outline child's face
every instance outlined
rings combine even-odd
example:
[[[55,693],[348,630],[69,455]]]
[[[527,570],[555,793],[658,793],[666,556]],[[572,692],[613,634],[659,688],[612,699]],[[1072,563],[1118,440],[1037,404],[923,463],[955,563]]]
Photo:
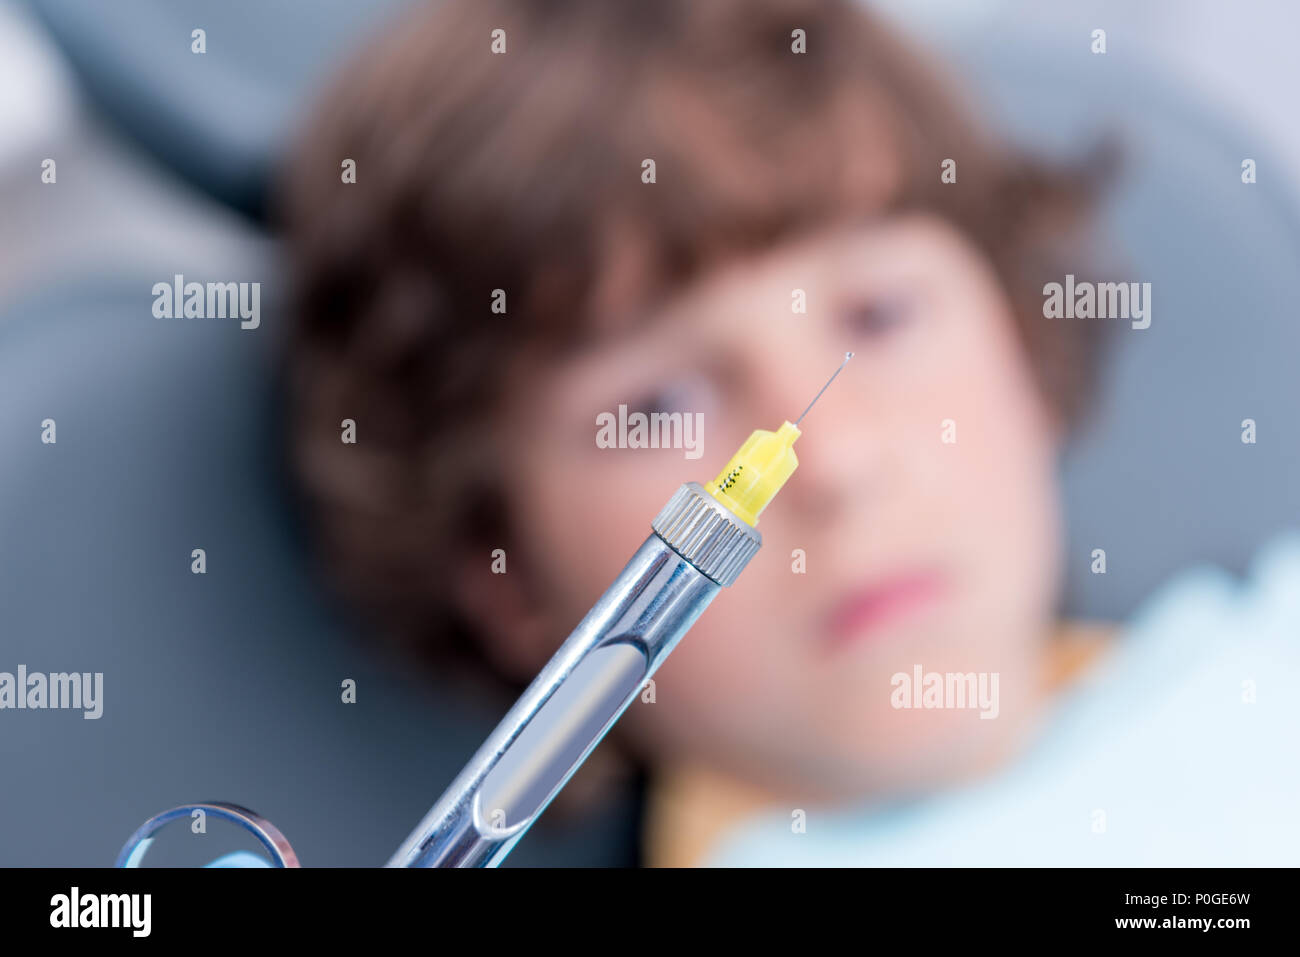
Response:
[[[554,651],[649,533],[649,522],[681,481],[709,481],[752,430],[794,421],[848,350],[856,354],[803,423],[798,470],[760,519],[763,547],[735,585],[721,593],[656,675],[656,703],[634,702],[618,727],[657,759],[700,761],[809,800],[925,787],[988,759],[1015,739],[1031,704],[1056,592],[1059,537],[1054,425],[1036,390],[1002,289],[988,264],[960,234],[940,220],[916,216],[803,239],[708,274],[634,331],[592,342],[587,353],[548,371],[548,380],[521,387],[507,423],[518,449],[511,463],[515,545],[509,577],[530,596],[530,625],[498,629],[496,653],[528,679]],[[979,710],[901,710],[891,706],[892,675],[923,671],[998,673],[998,717],[981,720]],[[599,449],[596,416],[627,410],[703,412],[703,456],[689,459],[683,449]],[[806,292],[807,312],[794,312],[795,289]]]

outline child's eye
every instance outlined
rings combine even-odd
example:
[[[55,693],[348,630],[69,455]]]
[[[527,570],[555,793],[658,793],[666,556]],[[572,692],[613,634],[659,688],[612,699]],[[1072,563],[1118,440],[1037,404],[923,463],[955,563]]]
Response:
[[[705,411],[711,400],[712,393],[707,382],[697,378],[667,382],[641,393],[627,403],[629,411],[637,411],[649,414],[655,412],[671,413],[675,412],[690,413]]]
[[[851,334],[870,338],[883,336],[903,325],[911,318],[914,312],[914,305],[910,298],[902,295],[859,301],[845,308],[844,320]]]

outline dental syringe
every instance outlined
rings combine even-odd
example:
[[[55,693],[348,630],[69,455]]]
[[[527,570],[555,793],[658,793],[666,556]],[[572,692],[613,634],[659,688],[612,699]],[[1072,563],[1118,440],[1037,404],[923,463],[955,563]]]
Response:
[[[851,351],[795,422],[785,421],[776,432],[755,430],[713,481],[704,486],[692,481],[680,486],[651,523],[652,531],[630,561],[529,686],[446,791],[387,863],[391,867],[492,867],[503,860],[627,708],[722,587],[732,584],[762,544],[757,519],[799,465],[792,446],[800,435],[799,424],[852,356]]]

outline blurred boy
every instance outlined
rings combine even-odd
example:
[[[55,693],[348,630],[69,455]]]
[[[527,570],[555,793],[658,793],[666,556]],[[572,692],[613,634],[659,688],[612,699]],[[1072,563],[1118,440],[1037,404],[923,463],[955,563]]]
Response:
[[[975,128],[920,59],[853,4],[796,0],[524,3],[475,0],[422,7],[362,56],[331,90],[290,168],[290,240],[300,297],[290,363],[296,462],[333,578],[407,648],[445,671],[458,664],[517,693],[542,666],[644,538],[651,517],[683,479],[707,480],[752,430],[795,417],[847,349],[857,355],[805,424],[798,472],[762,521],[765,549],[657,673],[654,705],[635,701],[597,757],[618,748],[651,770],[645,860],[658,864],[703,863],[726,830],[752,814],[873,807],[1007,773],[1037,738],[1056,696],[1108,643],[1113,631],[1057,621],[1063,542],[1056,455],[1086,406],[1104,322],[1045,320],[1042,286],[1082,269],[1075,251],[1089,180],[1012,155]],[[681,449],[611,450],[595,442],[597,416],[627,410],[704,413],[703,458],[687,459]],[[997,675],[995,719],[958,707],[900,708],[895,676],[922,673]],[[358,422],[357,444],[339,442],[342,419]],[[505,549],[507,574],[493,573],[493,549]],[[343,160],[355,160],[355,184],[340,181]]]

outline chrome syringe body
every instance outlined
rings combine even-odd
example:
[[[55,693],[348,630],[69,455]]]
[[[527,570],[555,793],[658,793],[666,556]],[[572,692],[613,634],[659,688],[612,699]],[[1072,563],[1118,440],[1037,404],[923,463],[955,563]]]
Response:
[[[707,487],[691,481],[679,487],[651,524],[651,534],[389,861],[389,867],[491,867],[501,862],[632,702],[722,587],[730,585],[762,546],[757,517],[798,466],[794,451],[797,423],[785,422],[777,432],[756,430]]]
[[[389,867],[471,867],[498,865],[645,686],[651,676],[725,584],[730,584],[761,545],[761,535],[715,501],[698,483],[682,485],[652,523],[652,531],[615,580],[548,662],[431,810],[388,862]]]

